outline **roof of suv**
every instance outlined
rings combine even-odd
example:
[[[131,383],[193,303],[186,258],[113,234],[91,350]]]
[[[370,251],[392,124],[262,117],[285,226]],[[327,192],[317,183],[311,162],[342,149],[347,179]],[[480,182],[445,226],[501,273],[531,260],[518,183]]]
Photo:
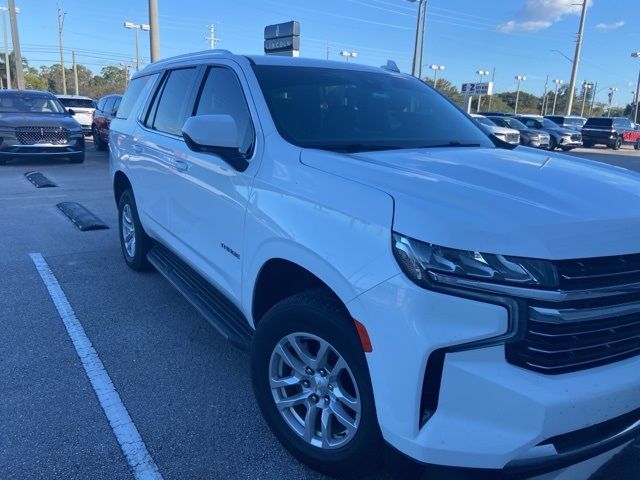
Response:
[[[5,89],[0,91],[0,95],[5,96],[17,95],[24,94],[34,95],[49,96],[55,96],[51,92],[40,90],[36,90],[26,89],[22,90],[12,89]]]
[[[273,55],[237,55],[225,50],[206,50],[167,58],[153,63],[134,75],[133,78],[142,75],[146,75],[169,67],[177,63],[190,60],[203,61],[217,59],[239,60],[241,59],[248,60],[252,63],[258,65],[288,66],[319,67],[338,69],[346,69],[363,71],[380,72],[389,71],[378,67],[374,67],[360,64],[300,57],[293,57]]]
[[[75,99],[90,100],[94,100],[90,97],[78,95],[67,95],[59,94],[61,95],[56,94],[55,96],[60,99]]]

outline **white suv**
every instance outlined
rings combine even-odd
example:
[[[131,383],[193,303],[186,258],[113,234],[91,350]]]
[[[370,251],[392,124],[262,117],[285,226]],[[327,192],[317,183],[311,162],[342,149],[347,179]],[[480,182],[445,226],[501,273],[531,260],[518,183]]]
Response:
[[[504,143],[485,134],[471,118],[421,81],[395,71],[351,64],[271,56],[242,56],[208,50],[151,64],[133,78],[110,129],[110,166],[117,205],[124,259],[135,270],[154,265],[230,342],[250,349],[255,395],[268,424],[281,442],[304,462],[324,472],[351,476],[378,468],[384,443],[425,465],[516,477],[552,471],[612,450],[639,435],[640,422],[640,176],[624,169]]]

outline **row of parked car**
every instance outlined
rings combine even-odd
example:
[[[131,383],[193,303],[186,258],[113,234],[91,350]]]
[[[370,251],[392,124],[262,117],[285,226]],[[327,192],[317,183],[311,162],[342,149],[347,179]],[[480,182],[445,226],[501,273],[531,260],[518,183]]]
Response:
[[[485,112],[481,115],[477,114],[473,115],[485,130],[506,142],[551,150],[559,149],[566,151],[579,147],[591,148],[598,144],[604,145],[615,150],[619,149],[625,144],[633,145],[636,150],[640,149],[640,126],[625,117],[593,117],[588,119],[577,116],[565,116],[513,115],[497,112]]]

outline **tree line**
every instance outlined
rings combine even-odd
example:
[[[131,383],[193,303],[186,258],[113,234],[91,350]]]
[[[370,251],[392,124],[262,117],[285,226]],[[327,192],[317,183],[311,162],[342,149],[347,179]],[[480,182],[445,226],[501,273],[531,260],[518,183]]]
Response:
[[[111,65],[103,67],[99,74],[94,74],[87,66],[80,64],[76,64],[79,95],[87,96],[96,99],[110,93],[122,93],[126,87],[127,79],[125,75],[125,69]],[[60,63],[49,66],[41,66],[37,68],[30,65],[27,59],[23,57],[22,62],[26,89],[46,90],[58,94],[63,93],[62,82],[62,71]],[[68,94],[73,94],[75,90],[75,82],[73,68],[69,68],[65,65],[65,81]],[[4,57],[0,55],[0,80],[4,89],[7,84],[7,72]],[[15,71],[16,61],[15,56],[12,51],[9,56],[9,63],[13,88],[15,88]]]
[[[572,115],[595,116],[607,115],[608,103],[595,101],[591,109],[593,90],[588,88],[585,93],[582,87],[574,93],[572,109]],[[529,114],[541,114],[544,100],[546,107],[546,114],[552,114],[555,90],[547,91],[546,97],[543,95],[539,96],[520,90],[518,105],[518,113]],[[514,113],[517,91],[494,93],[491,98],[484,96],[481,100],[480,111],[487,111],[509,113]],[[445,78],[438,78],[437,83],[437,89],[462,108],[466,108],[464,97],[455,85]],[[566,113],[569,95],[567,84],[558,89],[556,104],[556,114],[562,115]],[[610,116],[633,116],[632,105],[628,104],[624,107],[612,107]],[[472,112],[476,112],[479,98],[475,96],[472,101]],[[433,78],[424,78],[425,82],[433,87]]]

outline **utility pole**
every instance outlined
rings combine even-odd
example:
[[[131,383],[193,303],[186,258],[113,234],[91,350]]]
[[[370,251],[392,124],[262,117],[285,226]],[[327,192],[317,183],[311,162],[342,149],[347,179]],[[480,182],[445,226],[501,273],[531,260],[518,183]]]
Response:
[[[76,55],[75,51],[72,51],[72,60],[74,79],[75,95],[78,96],[79,94],[78,76],[76,60]]]
[[[67,94],[66,81],[66,76],[64,63],[63,44],[63,30],[64,18],[65,14],[61,11],[59,5],[57,9],[58,21],[58,35],[59,39],[60,61],[61,69],[62,89],[62,93],[66,95]]]
[[[556,110],[556,106],[558,93],[558,89],[559,85],[563,84],[565,82],[562,80],[555,79],[554,78],[553,83],[555,83],[555,88],[553,106],[552,111],[552,115],[555,115]]]
[[[546,78],[544,86],[544,91],[542,99],[541,111],[541,115],[545,116],[546,112],[547,95],[548,87],[549,75],[547,75]]]
[[[412,69],[412,75],[422,79],[422,65],[424,42],[426,15],[427,4],[426,6],[426,0],[407,0],[413,3],[418,3],[418,10],[416,30]]]
[[[160,44],[158,12],[158,5],[157,0],[149,0],[149,14],[150,36],[150,57],[152,63],[160,59]]]
[[[493,92],[489,97],[488,110],[491,111],[491,107]],[[492,84],[494,83],[495,79],[495,73],[496,71],[495,66],[492,71],[492,81],[491,79]]]
[[[587,7],[587,0],[582,0],[582,8],[579,27],[579,31],[577,36],[576,45],[570,82],[568,92],[567,111],[567,115],[571,115],[572,111],[573,101],[580,57],[582,45],[585,22]]]
[[[638,75],[638,80],[636,88],[635,100],[634,121],[636,123],[638,123],[638,115],[640,100],[640,71]],[[640,58],[640,51],[636,51],[638,52],[634,52],[630,55],[634,58]]]
[[[15,0],[8,0],[10,19],[12,34],[12,38],[15,60],[16,58],[16,88],[20,90],[24,89],[24,76],[21,52],[18,29],[16,14]]]
[[[595,101],[595,97],[597,93],[597,89],[598,83],[597,80],[594,85],[591,101],[590,106],[589,113],[589,117],[591,117],[594,106]]]
[[[209,36],[205,36],[205,40],[208,40],[210,43],[210,49],[215,49],[217,43],[221,40],[215,36],[215,23],[214,25],[213,23],[209,25]]]
[[[9,9],[6,7],[0,7],[1,12],[2,10],[3,28],[4,56],[5,61],[6,77],[6,88],[11,90],[11,71],[9,59],[8,38],[7,29],[6,14]]]

